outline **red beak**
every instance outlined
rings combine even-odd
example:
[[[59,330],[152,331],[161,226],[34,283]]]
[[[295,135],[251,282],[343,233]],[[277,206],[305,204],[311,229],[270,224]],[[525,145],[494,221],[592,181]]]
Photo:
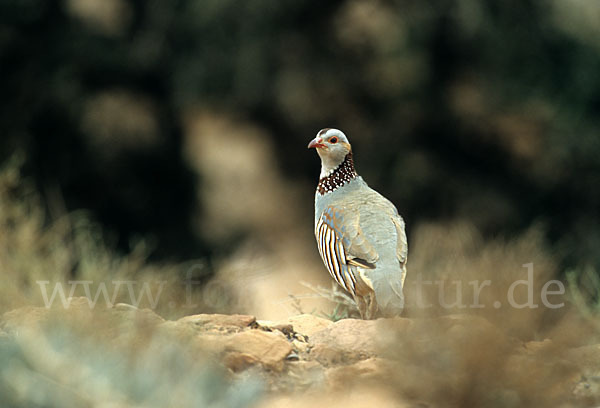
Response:
[[[327,147],[322,143],[322,139],[317,137],[317,138],[314,139],[310,141],[309,145],[308,143],[308,148],[323,148]]]

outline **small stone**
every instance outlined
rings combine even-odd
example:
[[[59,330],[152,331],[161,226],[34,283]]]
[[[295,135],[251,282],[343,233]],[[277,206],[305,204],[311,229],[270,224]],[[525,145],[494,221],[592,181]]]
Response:
[[[292,336],[294,333],[294,329],[291,324],[278,322],[261,320],[257,320],[257,323],[259,326],[261,328],[268,331],[279,331],[288,336]]]
[[[277,330],[288,336],[293,334],[294,330],[293,326],[290,324],[278,324],[271,327],[269,327],[273,330]]]
[[[546,339],[543,341],[530,341],[524,344],[525,349],[528,353],[535,354],[542,352],[543,353],[548,351],[552,351],[555,347],[551,339]]]
[[[294,349],[302,353],[307,352],[308,350],[309,344],[305,342],[294,339],[292,342]]]
[[[299,359],[299,355],[295,352],[293,351],[285,358],[289,361],[298,361]]]
[[[259,363],[258,359],[251,355],[246,353],[236,352],[238,351],[233,351],[226,354],[223,359],[223,362],[226,367],[237,373],[243,371],[248,368]]]
[[[254,327],[256,324],[256,319],[254,316],[246,315],[234,315],[212,314],[199,314],[195,315],[186,316],[176,321],[180,324],[184,324],[189,325],[199,331],[212,331],[237,332],[247,328]]]
[[[114,305],[113,308],[118,311],[135,311],[139,309],[135,306],[130,304],[122,303],[118,303]]]
[[[303,335],[310,337],[315,333],[331,326],[334,324],[332,321],[312,315],[308,314],[303,314],[288,318],[288,323],[292,325],[295,332],[300,333]]]
[[[278,371],[282,369],[286,358],[292,351],[292,347],[283,334],[276,332],[267,332],[259,330],[248,330],[231,336],[227,339],[225,347],[226,351],[235,351],[248,354],[254,357],[265,367]]]

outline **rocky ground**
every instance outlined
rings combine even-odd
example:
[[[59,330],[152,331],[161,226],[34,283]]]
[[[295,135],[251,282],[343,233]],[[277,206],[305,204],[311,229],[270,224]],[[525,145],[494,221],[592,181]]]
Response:
[[[167,321],[149,309],[137,309],[131,305],[119,304],[102,311],[90,310],[86,298],[77,298],[66,311],[32,307],[22,308],[5,313],[0,322],[0,344],[16,344],[28,367],[40,366],[30,371],[50,378],[64,388],[86,390],[91,380],[90,365],[81,363],[87,356],[66,360],[64,355],[82,353],[71,346],[66,354],[57,352],[47,333],[54,327],[67,327],[81,338],[93,339],[94,349],[118,350],[127,359],[143,350],[151,350],[139,360],[150,359],[175,343],[186,350],[180,366],[166,367],[175,364],[171,357],[157,365],[146,369],[149,377],[155,375],[149,370],[197,370],[186,365],[189,358],[214,368],[231,384],[259,383],[257,393],[245,403],[242,396],[240,406],[251,405],[261,407],[311,407],[315,406],[344,407],[515,406],[597,406],[600,402],[600,345],[570,345],[550,339],[524,342],[508,335],[481,317],[466,315],[451,315],[433,318],[399,318],[370,321],[347,319],[334,322],[308,314],[295,316],[283,321],[262,321],[247,315],[202,314],[187,316],[175,321]],[[107,390],[98,393],[87,390],[85,406],[120,407],[138,406],[127,390],[115,401],[114,386],[106,385]],[[14,374],[7,361],[3,361],[4,371],[0,370],[0,396],[11,391],[17,394],[16,401],[26,399],[6,377]],[[65,370],[79,381],[56,374]],[[169,383],[172,388],[182,384],[182,378]],[[237,406],[229,403],[217,403],[211,406]],[[180,406],[171,399],[166,406]],[[100,399],[111,404],[95,404]]]

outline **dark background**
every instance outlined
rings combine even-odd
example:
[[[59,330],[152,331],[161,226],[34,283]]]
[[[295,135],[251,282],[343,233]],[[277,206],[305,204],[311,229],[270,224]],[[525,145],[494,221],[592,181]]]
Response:
[[[272,149],[278,173],[288,183],[313,186],[318,176],[318,159],[305,146],[321,127],[340,127],[354,144],[358,173],[395,203],[407,221],[408,231],[419,222],[463,219],[473,223],[486,238],[516,236],[533,225],[540,225],[562,270],[592,266],[600,271],[600,24],[600,6],[594,0],[569,2],[533,0],[505,1],[349,1],[111,0],[0,0],[0,160],[5,161],[17,150],[25,153],[24,173],[34,179],[51,219],[54,213],[85,208],[116,238],[116,246],[126,252],[133,236],[151,236],[156,242],[153,260],[207,258],[231,251],[240,236],[251,232],[241,229],[227,240],[212,240],[194,230],[192,219],[203,215],[202,198],[207,175],[199,176],[185,159],[185,118],[200,107],[229,113],[257,126]],[[305,209],[310,229],[313,189],[306,189],[299,206]],[[235,143],[224,133],[221,144]]]

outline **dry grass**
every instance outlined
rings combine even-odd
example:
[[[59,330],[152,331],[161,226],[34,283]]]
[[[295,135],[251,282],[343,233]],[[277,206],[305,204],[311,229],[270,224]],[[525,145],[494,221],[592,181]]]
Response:
[[[27,305],[41,306],[45,304],[42,288],[46,288],[49,301],[56,284],[61,285],[66,297],[91,295],[94,299],[103,284],[107,289],[108,301],[133,303],[127,281],[133,290],[134,300],[139,300],[139,307],[151,307],[164,316],[177,316],[210,309],[202,301],[200,293],[194,292],[187,299],[183,282],[188,270],[198,273],[200,263],[192,261],[185,264],[153,264],[146,262],[151,249],[147,242],[143,240],[133,243],[130,254],[120,254],[107,244],[102,230],[85,212],[65,213],[50,221],[44,214],[43,205],[31,182],[21,177],[20,170],[21,159],[16,155],[0,172],[0,268],[4,281],[0,288],[0,312]],[[89,282],[89,294],[85,294],[85,287],[81,284],[71,285],[74,280],[81,282]],[[197,304],[195,308],[185,308],[184,304]],[[103,303],[106,298],[100,293],[99,302]],[[61,300],[57,293],[55,301]]]
[[[548,338],[559,339],[567,345],[582,345],[600,342],[595,325],[598,320],[598,314],[590,311],[588,301],[577,301],[578,288],[582,285],[568,284],[557,267],[558,262],[545,244],[541,227],[535,226],[521,236],[511,239],[484,240],[470,224],[460,223],[449,225],[424,225],[418,228],[414,235],[412,256],[409,260],[409,271],[405,288],[407,299],[407,316],[426,317],[457,313],[477,315],[483,317],[507,334],[524,341],[541,340]],[[593,293],[598,293],[600,286],[591,284],[586,287]],[[426,308],[419,307],[418,287],[422,287],[420,304],[432,305]],[[550,294],[563,287],[564,294]],[[475,287],[481,288],[477,299]],[[543,296],[545,285],[547,296]],[[433,283],[424,285],[425,280]]]
[[[342,319],[351,318],[360,318],[360,314],[356,303],[350,294],[342,290],[338,284],[332,281],[330,289],[319,285],[315,286],[307,282],[301,282],[303,286],[309,289],[312,293],[297,296],[291,295],[297,312],[300,314],[306,313],[302,310],[301,299],[305,300],[314,298],[327,300],[332,307],[332,311],[322,310],[318,312],[313,310],[312,314],[318,314],[335,322]]]

